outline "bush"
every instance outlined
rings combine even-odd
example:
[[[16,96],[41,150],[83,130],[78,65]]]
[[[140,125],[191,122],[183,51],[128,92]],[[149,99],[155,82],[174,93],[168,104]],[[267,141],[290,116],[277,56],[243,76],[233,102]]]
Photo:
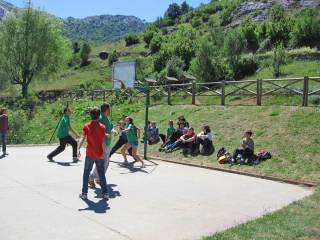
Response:
[[[19,144],[24,143],[24,139],[27,133],[25,127],[27,123],[27,116],[25,111],[19,109],[15,109],[17,110],[10,112],[10,131],[8,135],[8,143],[11,144]]]
[[[296,18],[291,35],[292,46],[295,47],[307,46],[312,47],[316,47],[320,49],[320,14],[318,10],[314,9],[308,9],[304,11]]]
[[[217,45],[215,45],[211,38],[207,37],[202,39],[199,45],[199,48],[196,54],[196,58],[192,62],[191,67],[191,71],[193,75],[197,76],[200,81],[205,82],[213,82],[222,80],[225,76],[225,69],[222,56],[221,55],[221,48]]]
[[[241,30],[243,34],[247,44],[247,48],[249,51],[256,52],[258,49],[259,48],[258,37],[256,33],[256,26],[251,20],[247,19],[246,21],[242,22],[241,26]]]
[[[118,56],[119,58],[117,51],[114,50],[110,55],[108,59],[108,62],[110,66],[115,62],[119,61],[118,60]]]
[[[272,59],[272,64],[274,75],[275,77],[279,77],[281,73],[281,66],[286,64],[287,60],[286,51],[282,43],[279,43],[274,49]]]
[[[84,43],[82,46],[80,54],[81,60],[81,65],[84,66],[88,64],[91,51],[91,48],[89,44],[88,43]]]
[[[167,63],[171,56],[171,53],[167,50],[169,49],[161,49],[155,56],[154,54],[153,60],[154,70],[158,72],[159,72],[165,68]]]
[[[130,46],[136,44],[138,44],[140,42],[139,37],[137,33],[130,33],[126,35],[125,38],[126,46]]]
[[[176,77],[174,78],[180,79],[183,74],[183,70],[185,66],[185,65],[184,61],[180,58],[176,56],[173,56],[167,63],[166,68],[166,72],[167,76],[172,77]]]
[[[240,57],[246,45],[246,41],[244,36],[242,32],[238,30],[234,30],[234,31],[228,33],[224,44],[225,54],[229,65],[231,70],[232,70],[233,77],[237,78],[239,67],[239,63]]]
[[[253,54],[249,54],[249,55],[241,57],[239,64],[238,71],[236,78],[236,79],[240,79],[253,74],[257,71],[258,67],[258,64]]]
[[[150,48],[151,54],[154,54],[160,51],[162,44],[164,41],[164,37],[160,34],[155,34],[155,35],[152,39],[149,46]]]

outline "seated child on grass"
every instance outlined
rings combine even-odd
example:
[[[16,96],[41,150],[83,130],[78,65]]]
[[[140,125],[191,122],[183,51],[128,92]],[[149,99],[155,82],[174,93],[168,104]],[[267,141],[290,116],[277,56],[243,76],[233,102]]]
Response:
[[[213,143],[212,140],[212,135],[210,127],[208,125],[204,125],[206,126],[203,126],[202,131],[197,136],[195,147],[195,153],[198,154],[198,153],[205,154],[209,154],[213,153],[214,149]],[[200,146],[202,146],[201,151],[200,150]]]
[[[240,163],[244,163],[247,158],[249,162],[252,161],[252,160],[254,156],[254,142],[252,138],[253,132],[250,130],[246,130],[244,134],[244,136],[241,142],[241,148],[235,150],[233,156],[233,162],[240,161]]]
[[[159,137],[159,130],[156,126],[156,122],[152,121],[154,122],[151,122],[150,126],[148,130],[149,130],[149,135],[148,142],[151,146],[151,144],[155,144],[159,142],[160,138]]]
[[[167,130],[166,135],[165,134],[161,134],[159,135],[163,143],[162,146],[163,146],[169,141],[170,137],[174,134],[176,130],[173,125],[173,121],[171,119],[169,122],[169,126]]]
[[[193,128],[191,127],[185,134],[180,137],[180,139],[179,139],[173,143],[166,146],[165,151],[167,152],[171,152],[176,150],[180,147],[184,148],[183,149],[191,152],[191,151],[196,140],[196,135]]]

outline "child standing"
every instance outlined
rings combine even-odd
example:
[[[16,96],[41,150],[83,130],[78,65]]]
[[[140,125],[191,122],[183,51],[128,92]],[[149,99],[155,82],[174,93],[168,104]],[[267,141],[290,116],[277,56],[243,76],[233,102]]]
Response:
[[[83,130],[82,138],[79,145],[79,151],[85,139],[87,141],[86,156],[84,167],[82,193],[78,196],[82,199],[86,200],[87,198],[89,177],[91,171],[94,164],[96,165],[97,171],[99,176],[102,193],[104,199],[107,200],[109,199],[106,182],[105,171],[105,164],[104,157],[103,142],[108,135],[106,134],[106,130],[105,126],[98,121],[99,116],[101,111],[97,108],[93,108],[90,112],[90,114],[92,121],[84,125]]]
[[[0,140],[1,140],[3,156],[7,155],[6,149],[7,139],[7,133],[9,129],[8,119],[7,110],[5,109],[1,109],[0,112]]]

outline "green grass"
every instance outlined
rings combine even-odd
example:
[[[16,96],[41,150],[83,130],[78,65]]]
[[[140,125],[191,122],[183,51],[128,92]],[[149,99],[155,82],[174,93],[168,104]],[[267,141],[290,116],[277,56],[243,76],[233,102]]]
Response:
[[[161,132],[165,133],[167,126],[167,122],[171,119],[175,121],[179,115],[184,115],[197,132],[201,131],[201,126],[208,123],[212,128],[214,136],[214,144],[217,149],[224,146],[230,151],[232,151],[239,146],[240,140],[245,129],[250,128],[255,132],[254,138],[256,143],[256,150],[261,149],[265,149],[272,152],[274,156],[272,160],[263,163],[255,167],[243,166],[222,166],[217,163],[215,155],[207,157],[201,156],[196,157],[189,156],[185,156],[177,152],[169,154],[158,152],[158,146],[149,146],[149,155],[175,159],[182,161],[204,164],[216,167],[236,169],[254,173],[304,181],[311,181],[315,182],[319,179],[320,165],[319,159],[320,153],[319,143],[320,139],[320,130],[317,126],[320,118],[320,111],[316,108],[284,107],[276,106],[253,107],[240,106],[236,107],[206,106],[185,106],[159,106],[151,108],[149,118],[157,122]],[[135,115],[136,121],[139,124],[143,123],[144,115],[143,111]]]

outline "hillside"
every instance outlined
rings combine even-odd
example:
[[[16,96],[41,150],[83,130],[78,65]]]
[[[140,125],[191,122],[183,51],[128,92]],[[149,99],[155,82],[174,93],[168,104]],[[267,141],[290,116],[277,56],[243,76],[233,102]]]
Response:
[[[143,31],[145,26],[146,26],[146,22],[138,18],[133,16],[111,15],[102,15],[100,16],[96,16],[88,17],[81,19],[74,18],[70,17],[63,20],[65,31],[66,36],[73,40],[80,40],[101,42],[112,41],[118,39],[122,37],[126,34],[130,32],[139,32]]]
[[[15,6],[8,2],[1,0],[0,1],[0,19],[2,19],[8,12],[13,11],[11,10],[15,8]]]

